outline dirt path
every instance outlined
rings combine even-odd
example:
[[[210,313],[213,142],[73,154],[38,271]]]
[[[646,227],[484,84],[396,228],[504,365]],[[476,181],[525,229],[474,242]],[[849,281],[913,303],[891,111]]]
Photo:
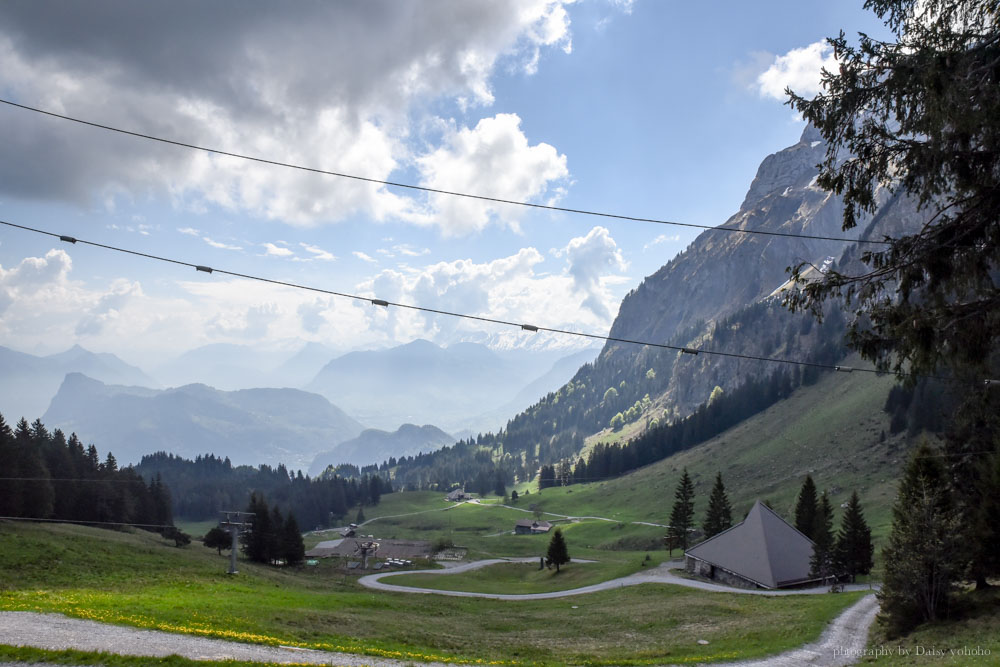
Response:
[[[875,595],[867,595],[846,610],[830,624],[817,641],[804,646],[772,657],[755,660],[720,664],[716,667],[798,667],[804,665],[819,667],[842,667],[855,664],[867,644],[868,631],[879,609]]]
[[[818,594],[828,594],[828,587],[788,590],[754,590],[733,588],[699,580],[688,579],[672,573],[669,569],[683,566],[681,561],[675,561],[619,578],[587,586],[559,591],[525,594],[497,594],[433,589],[390,584],[382,580],[403,574],[432,574],[446,576],[505,562],[536,562],[537,558],[490,559],[472,562],[443,570],[423,570],[372,574],[360,578],[358,583],[370,589],[401,593],[432,594],[456,597],[475,597],[500,600],[536,600],[560,598],[649,583],[673,584],[706,591],[756,595],[775,596]],[[867,585],[852,585],[844,587],[846,591],[869,590]]]
[[[53,614],[43,614],[31,612],[0,612],[0,644],[26,646],[51,650],[73,649],[90,652],[104,652],[143,657],[163,657],[175,655],[194,660],[234,660],[262,662],[349,666],[398,667],[413,663],[368,656],[282,647],[249,644],[105,624]],[[432,667],[445,667],[443,663],[420,663]]]

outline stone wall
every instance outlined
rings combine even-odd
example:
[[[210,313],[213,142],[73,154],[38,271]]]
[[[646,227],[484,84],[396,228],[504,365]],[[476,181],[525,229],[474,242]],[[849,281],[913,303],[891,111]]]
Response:
[[[748,589],[755,589],[762,588],[753,582],[737,574],[690,556],[686,556],[685,569],[690,574],[713,580],[721,584],[737,588]]]

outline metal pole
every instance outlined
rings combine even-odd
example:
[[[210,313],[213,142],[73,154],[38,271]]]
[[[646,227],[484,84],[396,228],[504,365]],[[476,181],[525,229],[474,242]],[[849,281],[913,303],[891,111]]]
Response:
[[[230,528],[232,538],[230,566],[228,573],[231,574],[238,574],[237,565],[237,555],[238,543],[239,527],[233,524]]]

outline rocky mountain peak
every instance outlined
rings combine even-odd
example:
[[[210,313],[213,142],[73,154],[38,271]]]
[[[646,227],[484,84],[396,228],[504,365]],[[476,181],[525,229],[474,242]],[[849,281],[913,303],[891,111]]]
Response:
[[[772,194],[781,194],[789,188],[806,188],[818,172],[817,166],[822,160],[825,153],[825,143],[817,130],[812,125],[807,125],[798,143],[768,156],[762,162],[741,206],[740,211],[747,211],[760,204],[761,200]]]

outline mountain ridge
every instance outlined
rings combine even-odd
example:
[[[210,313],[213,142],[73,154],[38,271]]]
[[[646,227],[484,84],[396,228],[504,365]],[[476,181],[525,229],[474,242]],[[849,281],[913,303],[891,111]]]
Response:
[[[0,346],[0,412],[13,422],[22,417],[31,421],[45,412],[67,374],[75,372],[83,373],[110,383],[155,387],[159,384],[138,367],[130,365],[112,353],[93,353],[77,344],[63,352],[45,356],[39,356]]]
[[[78,373],[67,375],[43,420],[50,427],[77,433],[84,442],[99,442],[103,451],[112,451],[121,463],[138,462],[142,455],[160,451],[169,451],[180,456],[192,457],[209,452],[228,457],[236,464],[284,463],[290,467],[305,468],[315,455],[325,447],[355,437],[364,427],[319,395],[295,389],[251,389],[226,392],[199,383],[162,390],[106,384]]]

